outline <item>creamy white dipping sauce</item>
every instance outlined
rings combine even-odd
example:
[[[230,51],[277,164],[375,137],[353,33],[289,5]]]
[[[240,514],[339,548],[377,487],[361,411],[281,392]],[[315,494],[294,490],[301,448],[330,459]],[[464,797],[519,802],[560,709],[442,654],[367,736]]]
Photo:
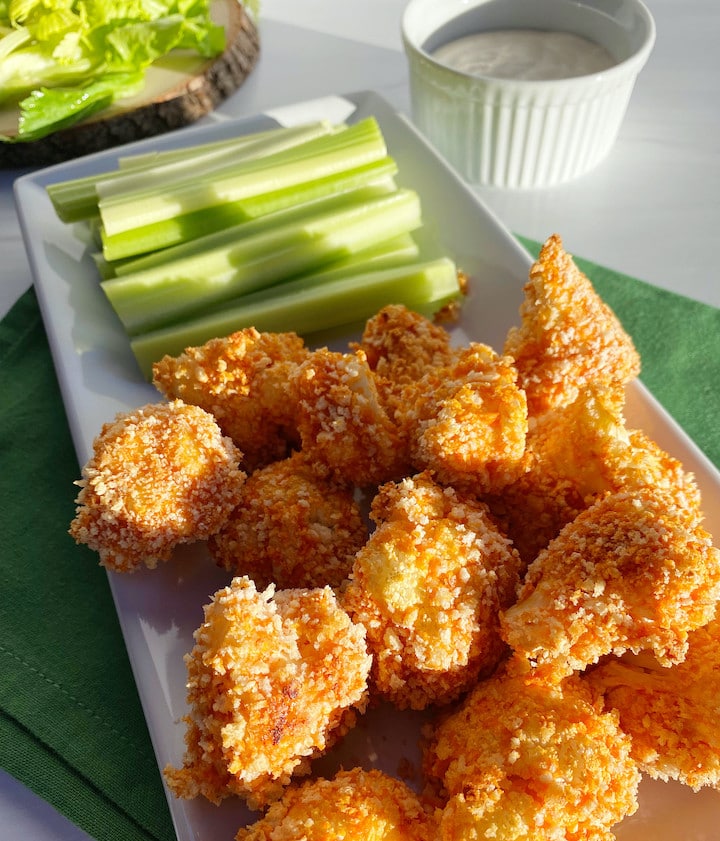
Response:
[[[569,33],[519,29],[480,32],[459,38],[436,49],[432,54],[435,59],[447,66],[465,73],[496,78],[530,80],[552,80],[592,74],[609,68],[616,62],[606,49],[588,39]]]

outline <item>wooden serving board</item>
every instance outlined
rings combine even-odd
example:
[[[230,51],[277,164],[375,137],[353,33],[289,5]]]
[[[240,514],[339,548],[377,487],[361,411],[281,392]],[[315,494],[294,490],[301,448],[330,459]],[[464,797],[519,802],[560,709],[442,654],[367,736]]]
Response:
[[[29,143],[0,143],[0,168],[46,166],[188,125],[211,111],[240,86],[255,66],[260,48],[257,27],[238,0],[215,0],[212,10],[214,20],[225,27],[227,47],[222,54],[210,60],[178,51],[162,59],[149,69],[145,88],[141,94],[118,102],[111,107],[76,125]],[[0,133],[9,136],[16,134],[17,109],[0,109]]]

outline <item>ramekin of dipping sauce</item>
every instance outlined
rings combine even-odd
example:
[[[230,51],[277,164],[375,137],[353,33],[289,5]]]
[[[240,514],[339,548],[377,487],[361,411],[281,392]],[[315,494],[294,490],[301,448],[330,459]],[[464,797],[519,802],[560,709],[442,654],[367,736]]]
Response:
[[[638,75],[647,60],[655,41],[655,24],[642,0],[409,0],[402,19],[402,37],[409,63],[412,118],[416,125],[466,180],[477,185],[522,188],[555,186],[591,171],[608,155],[618,135]]]

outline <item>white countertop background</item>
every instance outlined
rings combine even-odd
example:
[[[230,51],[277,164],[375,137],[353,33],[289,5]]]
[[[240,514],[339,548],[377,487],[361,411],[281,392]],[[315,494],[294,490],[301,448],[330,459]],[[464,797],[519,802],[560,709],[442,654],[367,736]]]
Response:
[[[539,240],[558,232],[570,252],[661,287],[715,306],[720,306],[716,248],[720,231],[720,8],[714,0],[645,0],[658,25],[655,49],[639,78],[620,135],[611,155],[594,171],[572,183],[557,188],[531,191],[479,190],[479,195],[511,231]],[[403,0],[262,0],[260,27],[262,56],[244,86],[209,119],[251,115],[297,101],[362,90],[375,90],[401,111],[408,111],[407,71],[399,31]],[[23,839],[41,841],[88,841],[88,836],[4,772],[0,771],[0,841]],[[14,206],[12,182],[19,172],[0,172],[0,318],[32,282]]]

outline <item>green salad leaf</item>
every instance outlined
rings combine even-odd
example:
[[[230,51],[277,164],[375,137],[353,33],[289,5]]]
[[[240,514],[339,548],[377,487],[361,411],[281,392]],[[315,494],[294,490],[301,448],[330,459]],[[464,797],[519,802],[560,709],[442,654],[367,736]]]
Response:
[[[1,138],[8,142],[34,140],[77,122],[119,100],[142,90],[146,71],[156,61],[174,50],[188,50],[206,58],[222,53],[225,46],[224,28],[212,21],[209,0],[0,0],[0,107],[17,106],[20,112],[17,136]]]

